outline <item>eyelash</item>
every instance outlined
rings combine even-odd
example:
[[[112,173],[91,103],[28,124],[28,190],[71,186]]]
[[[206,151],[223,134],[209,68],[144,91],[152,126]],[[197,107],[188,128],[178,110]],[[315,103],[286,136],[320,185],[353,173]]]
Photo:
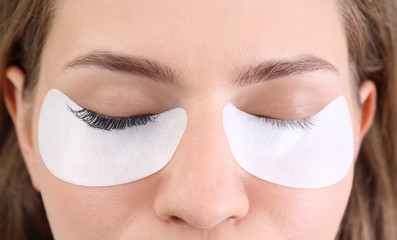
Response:
[[[158,116],[158,114],[150,115],[140,115],[123,118],[105,116],[98,114],[86,109],[75,110],[68,106],[67,106],[69,111],[71,111],[76,117],[84,122],[88,125],[93,128],[100,129],[108,131],[115,130],[121,130],[132,127],[136,126],[145,125],[150,122],[154,122]]]
[[[312,129],[313,128],[311,127],[316,126],[315,116],[303,119],[297,120],[290,120],[278,119],[260,116],[256,116],[265,123],[269,123],[273,126],[284,129],[288,129],[292,130],[297,129],[303,129],[308,130]]]

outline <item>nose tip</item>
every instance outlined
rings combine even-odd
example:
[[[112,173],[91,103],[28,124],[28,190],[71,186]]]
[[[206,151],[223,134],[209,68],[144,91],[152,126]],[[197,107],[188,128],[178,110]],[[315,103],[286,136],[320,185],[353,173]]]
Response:
[[[216,204],[209,205],[200,207],[201,204],[193,203],[195,204],[181,204],[178,206],[174,206],[172,207],[168,206],[163,208],[164,211],[157,211],[157,215],[164,220],[170,223],[179,224],[185,224],[189,225],[194,228],[202,230],[209,230],[213,228],[222,223],[232,223],[236,221],[245,216],[247,210],[241,208],[241,212],[236,209],[238,208],[232,209],[232,206],[228,206],[227,203],[222,205]],[[243,207],[246,206],[244,203]]]
[[[155,210],[158,217],[170,223],[181,225],[188,225],[196,229],[205,230],[209,230],[223,223],[233,223],[244,217],[247,214],[249,206],[248,199],[245,194],[244,190],[234,185],[232,181],[225,180],[221,183],[212,184],[203,186],[201,182],[194,181],[174,182],[171,181],[167,187],[159,192],[156,198],[155,205]],[[189,184],[195,184],[194,188]]]

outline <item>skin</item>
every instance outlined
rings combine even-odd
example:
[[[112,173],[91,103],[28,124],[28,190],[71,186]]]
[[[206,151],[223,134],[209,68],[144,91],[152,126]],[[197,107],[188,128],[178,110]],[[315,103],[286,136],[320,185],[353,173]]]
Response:
[[[22,88],[25,74],[15,66],[8,66],[5,75],[5,101],[17,131],[19,144],[35,188],[41,192],[55,239],[334,239],[351,191],[354,163],[344,179],[328,187],[313,189],[300,189],[285,187],[256,178],[239,167],[230,151],[222,123],[222,108],[229,102],[249,113],[287,119],[300,119],[313,115],[339,96],[347,98],[352,119],[355,160],[363,137],[371,124],[375,109],[376,89],[370,80],[359,87],[359,100],[352,89],[352,82],[349,78],[347,45],[340,18],[335,2],[308,0],[303,4],[299,1],[185,1],[102,1],[64,0],[58,5],[54,21],[43,49],[39,81],[32,100],[22,99]],[[37,127],[40,108],[46,94],[52,88],[58,88],[81,106],[109,116],[127,116],[161,111],[183,106],[188,116],[188,125],[176,152],[165,168],[147,178],[122,185],[106,187],[82,187],[65,182],[52,175],[42,161],[38,146]],[[177,72],[181,88],[138,76],[91,67],[63,70],[64,64],[94,49],[150,58],[169,66]],[[236,70],[269,59],[292,58],[303,55],[313,55],[326,60],[337,68],[339,75],[325,71],[291,76],[245,86],[231,87],[228,83]]]

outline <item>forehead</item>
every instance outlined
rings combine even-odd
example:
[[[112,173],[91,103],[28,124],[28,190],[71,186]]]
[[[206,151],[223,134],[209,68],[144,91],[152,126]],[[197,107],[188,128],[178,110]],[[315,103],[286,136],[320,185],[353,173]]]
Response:
[[[173,66],[184,74],[193,74],[200,77],[213,73],[217,75],[233,66],[252,63],[265,59],[291,57],[298,55],[313,55],[321,57],[337,66],[343,73],[347,60],[347,48],[339,14],[335,1],[304,0],[306,1],[287,0],[273,1],[269,0],[235,1],[212,0],[206,1],[167,0],[161,1],[130,1],[126,0],[106,1],[65,0],[59,3],[53,25],[47,40],[47,45],[43,50],[52,52],[51,56],[42,55],[55,67],[59,67],[66,61],[92,50],[107,50],[137,55],[159,60]]]

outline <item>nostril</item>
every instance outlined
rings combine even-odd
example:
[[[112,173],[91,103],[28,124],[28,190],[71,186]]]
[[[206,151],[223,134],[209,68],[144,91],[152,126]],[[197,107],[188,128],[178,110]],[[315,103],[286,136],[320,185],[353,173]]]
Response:
[[[235,216],[231,216],[227,218],[226,221],[234,221],[239,217]]]
[[[172,216],[169,218],[169,222],[179,224],[185,224],[186,222],[182,219],[176,216]]]
[[[237,222],[240,217],[236,216],[232,216],[228,218],[227,217],[226,222],[233,223]]]

